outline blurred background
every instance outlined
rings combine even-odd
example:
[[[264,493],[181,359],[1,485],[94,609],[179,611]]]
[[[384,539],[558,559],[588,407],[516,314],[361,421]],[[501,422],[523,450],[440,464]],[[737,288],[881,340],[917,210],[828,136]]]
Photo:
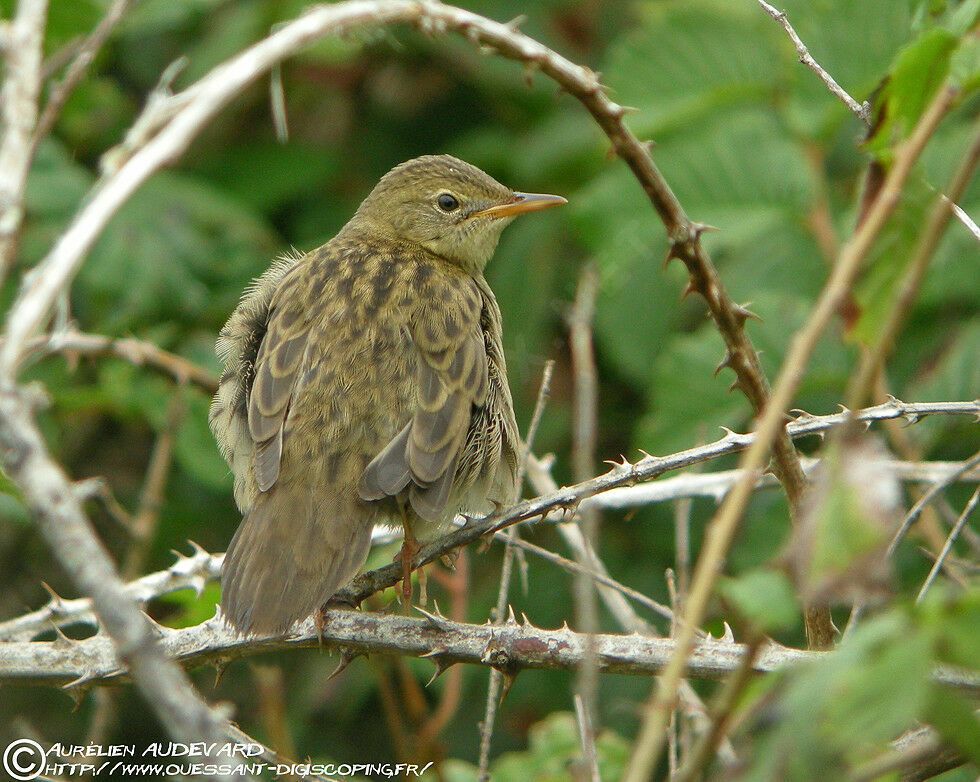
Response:
[[[247,283],[290,247],[307,252],[333,235],[380,176],[396,163],[420,154],[448,152],[472,162],[515,189],[563,194],[570,203],[509,226],[486,273],[503,310],[508,367],[520,425],[527,428],[546,361],[556,361],[551,395],[533,450],[555,454],[554,478],[570,483],[571,379],[566,319],[583,266],[593,264],[600,274],[594,326],[600,385],[598,460],[671,452],[717,438],[721,424],[745,432],[752,412],[727,371],[712,375],[724,348],[697,296],[679,300],[687,276],[679,263],[662,270],[664,230],[638,185],[578,103],[518,64],[483,55],[465,39],[396,28],[317,43],[281,67],[289,140],[277,140],[270,109],[270,80],[259,81],[213,121],[176,165],[154,176],[119,213],[93,248],[73,285],[67,315],[84,332],[146,340],[215,372],[214,339]],[[840,242],[852,228],[868,157],[859,123],[799,62],[786,36],[751,0],[471,2],[462,5],[503,22],[524,13],[523,31],[599,73],[616,101],[639,109],[627,119],[637,136],[654,140],[654,158],[691,217],[720,228],[705,240],[732,295],[761,316],[747,327],[772,378],[790,335],[803,321]],[[151,456],[172,432],[160,505],[139,540],[97,501],[87,507],[105,545],[131,577],[166,567],[191,539],[210,551],[223,551],[240,519],[231,497],[231,477],[207,430],[208,391],[115,358],[63,356],[40,358],[28,372],[47,386],[54,402],[41,418],[47,442],[74,478],[105,476],[117,501],[131,513],[139,504]],[[231,701],[241,728],[293,757],[350,761],[451,758],[476,762],[488,670],[471,667],[422,689],[432,665],[414,659],[359,659],[334,680],[335,655],[302,650],[235,661],[216,683],[213,668],[193,672],[207,699]],[[132,5],[39,148],[29,184],[19,267],[0,291],[0,306],[9,305],[23,271],[43,256],[98,178],[99,157],[122,140],[167,66],[184,57],[174,88],[183,88],[305,7],[295,0],[146,0]],[[969,400],[980,387],[980,304],[976,241],[955,221],[937,254],[887,370],[887,391],[905,400]],[[828,330],[793,405],[817,414],[835,411],[861,340],[876,334],[883,300],[909,252],[934,190],[946,182],[970,136],[975,99],[945,121],[910,182],[906,201],[877,244],[854,294],[861,314]],[[869,99],[901,48],[916,35],[915,3],[898,0],[785,0],[782,4],[817,60],[858,100]],[[86,696],[78,705],[58,691],[6,687],[0,694],[0,740],[23,734],[26,723],[50,740],[144,743],[160,736],[131,687]],[[673,508],[666,505],[602,517],[600,555],[615,578],[661,601],[669,601],[663,571],[674,564]],[[8,483],[0,476],[0,621],[39,607],[48,597],[41,583],[75,597]],[[571,711],[571,676],[552,672],[523,673],[502,705],[493,752],[527,751],[531,726],[555,742],[575,727],[553,715]],[[501,550],[465,550],[456,576],[434,572],[429,592],[467,621],[484,622],[496,600]],[[526,590],[515,577],[509,601],[537,625],[552,628],[572,616],[572,576],[529,557]],[[728,562],[735,573],[773,558],[787,539],[787,513],[779,491],[758,493]],[[44,50],[54,69],[105,13],[105,0],[52,0]],[[647,679],[607,676],[601,682],[601,718],[612,754],[636,728],[636,707],[651,686]],[[924,459],[963,459],[978,447],[969,421],[928,420],[904,432],[910,448]],[[151,616],[177,627],[211,617],[219,587],[211,583],[200,598],[185,590],[150,605]],[[911,552],[898,561],[901,584],[920,584],[931,563]],[[715,503],[697,499],[690,510],[694,552]],[[565,551],[555,531],[542,524],[524,535],[542,546]],[[980,187],[975,181],[960,203],[968,213],[980,213]],[[389,563],[398,543],[374,551],[368,567]],[[801,646],[798,626],[778,640]],[[442,702],[451,719],[432,721]],[[604,613],[602,629],[619,629]]]

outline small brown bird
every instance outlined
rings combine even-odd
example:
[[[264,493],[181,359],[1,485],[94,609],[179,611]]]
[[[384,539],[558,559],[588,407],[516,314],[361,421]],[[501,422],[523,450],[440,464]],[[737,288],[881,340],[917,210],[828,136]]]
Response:
[[[513,192],[476,167],[448,155],[413,158],[385,175],[334,239],[302,257],[280,260],[250,286],[220,334],[217,347],[224,369],[209,415],[211,428],[235,476],[235,499],[244,517],[229,546],[223,565],[222,615],[240,632],[281,633],[324,603],[364,565],[374,525],[404,526],[403,589],[410,593],[410,563],[422,539],[439,534],[459,510],[476,513],[514,501],[520,449],[502,347],[500,311],[482,272],[506,224],[517,214],[565,203],[560,196]]]

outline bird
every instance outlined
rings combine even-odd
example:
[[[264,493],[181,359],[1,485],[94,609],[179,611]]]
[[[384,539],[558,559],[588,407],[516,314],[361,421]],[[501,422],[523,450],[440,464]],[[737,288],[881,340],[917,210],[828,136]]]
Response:
[[[515,501],[522,449],[508,384],[499,305],[483,274],[505,226],[518,215],[566,203],[562,196],[514,191],[475,166],[449,155],[424,155],[399,164],[383,176],[336,235],[314,251],[280,258],[248,287],[218,337],[216,348],[223,370],[209,412],[209,424],[234,477],[234,497],[243,517],[228,547],[222,569],[221,615],[240,634],[281,634],[316,612],[363,567],[376,525],[404,529],[402,598],[411,597],[411,561],[421,544],[448,530],[456,513],[478,514]]]

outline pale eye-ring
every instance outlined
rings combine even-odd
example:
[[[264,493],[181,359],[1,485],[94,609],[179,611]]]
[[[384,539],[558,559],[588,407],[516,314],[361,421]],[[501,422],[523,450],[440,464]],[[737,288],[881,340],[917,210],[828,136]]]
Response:
[[[437,203],[440,209],[448,213],[456,210],[459,206],[459,202],[454,196],[449,193],[442,193],[437,198]]]

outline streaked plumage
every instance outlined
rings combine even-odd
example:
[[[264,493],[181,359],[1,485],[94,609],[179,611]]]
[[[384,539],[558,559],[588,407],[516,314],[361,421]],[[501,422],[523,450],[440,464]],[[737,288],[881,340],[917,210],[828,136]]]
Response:
[[[407,523],[421,539],[438,534],[459,509],[477,513],[513,500],[520,448],[502,350],[500,310],[481,272],[511,216],[564,200],[515,193],[473,166],[448,156],[427,156],[399,165],[383,178],[336,237],[303,257],[281,260],[253,283],[221,332],[217,348],[225,369],[209,415],[212,429],[235,477],[235,498],[244,518],[228,548],[223,573],[222,613],[241,632],[281,632],[319,607],[363,565],[374,525]]]

